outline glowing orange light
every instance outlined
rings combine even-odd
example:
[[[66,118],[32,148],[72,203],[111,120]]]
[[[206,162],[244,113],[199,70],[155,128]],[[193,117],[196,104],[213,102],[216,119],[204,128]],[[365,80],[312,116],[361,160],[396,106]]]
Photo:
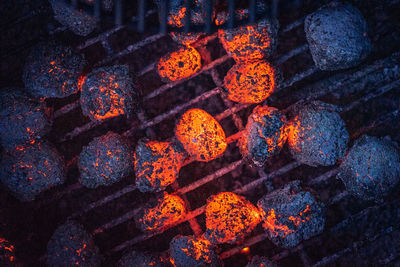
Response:
[[[213,243],[223,243],[228,242],[233,243],[243,238],[245,234],[250,232],[260,223],[261,219],[260,213],[255,206],[242,197],[230,192],[224,192],[210,198],[207,203],[206,208],[206,229],[205,237]]]
[[[162,79],[166,79],[168,81],[176,81],[190,76],[194,74],[201,69],[201,57],[198,51],[194,48],[190,46],[186,46],[177,51],[173,52],[159,60],[157,68],[159,74]]]
[[[84,84],[87,77],[88,76],[81,76],[78,78],[78,82],[77,86],[79,91],[83,90],[82,89],[83,84]]]
[[[249,254],[250,252],[250,248],[248,247],[244,247],[241,251],[242,254]]]
[[[157,203],[154,207],[143,210],[143,216],[137,219],[138,227],[145,231],[149,231],[160,230],[168,226],[172,225],[182,219],[186,212],[185,202],[178,196],[165,193],[162,198],[158,199]]]
[[[297,151],[301,151],[302,149],[302,144],[301,140],[303,136],[300,132],[304,130],[310,129],[312,128],[306,127],[302,127],[301,124],[300,119],[299,121],[298,116],[297,116],[291,120],[288,124],[287,126],[288,140],[289,147]]]
[[[232,101],[242,103],[259,103],[263,101],[274,92],[276,84],[275,83],[275,71],[266,61],[257,61],[255,62],[240,63],[233,66],[228,72],[224,80],[225,87],[227,90],[227,97]]]
[[[10,242],[3,238],[0,238],[0,259],[7,259],[7,257],[9,261],[12,262],[16,259],[15,258],[13,255],[14,251],[14,246],[9,243]]]
[[[268,214],[263,213],[264,222],[263,226],[267,229],[275,236],[281,235],[286,236],[294,232],[292,231],[294,230],[289,229],[287,225],[281,224],[277,222],[277,216],[274,209],[271,209],[268,213]]]
[[[177,125],[175,131],[176,138],[183,144],[184,149],[196,160],[201,161],[209,161],[223,154],[227,146],[227,143],[224,131],[217,121],[209,114],[203,110],[199,109],[191,109],[184,113]]]
[[[175,26],[179,28],[183,27],[184,25],[184,19],[186,12],[186,7],[182,7],[177,13],[178,14],[170,14],[168,18],[168,24],[171,25]]]

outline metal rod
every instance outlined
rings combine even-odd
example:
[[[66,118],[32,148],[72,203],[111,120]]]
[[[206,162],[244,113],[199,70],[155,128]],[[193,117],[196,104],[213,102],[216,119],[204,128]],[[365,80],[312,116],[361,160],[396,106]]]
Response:
[[[115,0],[114,12],[115,18],[115,25],[119,26],[122,25],[123,21],[123,0]]]
[[[146,0],[138,0],[139,7],[138,8],[138,16],[137,14],[138,20],[138,29],[136,29],[140,32],[144,32],[145,30],[145,26],[146,8]]]
[[[234,28],[235,24],[235,0],[229,0],[228,5],[228,12],[229,14],[227,26],[229,30],[230,29]]]

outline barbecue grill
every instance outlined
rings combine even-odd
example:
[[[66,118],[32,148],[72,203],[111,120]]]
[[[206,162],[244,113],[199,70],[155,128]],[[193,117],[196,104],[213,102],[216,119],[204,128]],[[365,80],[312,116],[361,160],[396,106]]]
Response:
[[[282,248],[271,242],[260,224],[243,240],[236,243],[219,245],[216,250],[226,266],[245,266],[256,254],[284,266],[323,266],[335,264],[344,265],[394,265],[400,263],[400,250],[398,246],[400,214],[400,191],[398,187],[388,196],[378,202],[361,200],[349,194],[340,180],[336,179],[340,163],[330,166],[311,167],[294,161],[286,144],[280,153],[267,159],[263,167],[250,166],[242,157],[237,143],[256,104],[243,104],[231,102],[223,96],[224,77],[235,62],[225,51],[216,34],[217,25],[188,26],[181,29],[167,27],[159,18],[156,5],[140,0],[131,8],[121,9],[121,0],[114,1],[114,15],[101,10],[100,1],[91,6],[75,1],[68,4],[101,18],[101,27],[85,37],[75,35],[66,27],[53,20],[50,5],[44,0],[11,15],[16,9],[10,9],[6,20],[2,25],[3,38],[10,38],[9,43],[2,44],[1,86],[22,86],[23,62],[31,47],[44,40],[57,39],[85,54],[88,63],[84,73],[88,73],[98,67],[126,64],[135,75],[135,84],[139,88],[141,101],[132,117],[119,116],[93,121],[83,115],[78,93],[65,98],[52,98],[43,100],[52,112],[52,129],[43,138],[51,142],[65,159],[68,171],[66,182],[41,194],[32,202],[22,203],[9,194],[4,185],[0,186],[0,238],[5,238],[11,243],[17,260],[28,266],[45,266],[47,244],[57,227],[69,220],[77,220],[91,234],[105,259],[103,265],[114,266],[124,253],[134,250],[167,255],[170,242],[176,235],[201,236],[206,230],[205,206],[207,198],[222,192],[231,192],[241,195],[254,204],[263,196],[296,180],[301,180],[303,186],[325,204],[325,227],[322,233],[302,242],[293,248]],[[321,71],[314,64],[304,33],[304,18],[329,1],[275,1],[266,1],[269,15],[276,16],[280,23],[277,52],[269,59],[280,71],[283,77],[275,90],[263,103],[289,115],[296,103],[319,100],[342,107],[340,114],[346,124],[352,145],[356,139],[365,134],[387,138],[400,143],[400,22],[398,18],[400,2],[395,0],[375,1],[349,1],[359,8],[367,22],[373,48],[371,53],[359,66],[337,71]],[[169,142],[173,139],[176,119],[191,108],[200,108],[208,112],[220,123],[227,137],[227,148],[223,155],[209,162],[186,160],[181,167],[178,179],[165,190],[180,196],[186,204],[187,213],[180,220],[159,231],[141,231],[135,224],[135,219],[147,202],[154,201],[159,195],[155,193],[141,193],[136,186],[134,173],[109,186],[89,189],[80,184],[77,162],[82,148],[95,138],[111,131],[123,135],[135,146],[141,138]],[[170,31],[202,31],[210,33],[193,44],[202,57],[202,68],[189,77],[169,82],[162,81],[157,74],[157,64],[161,57],[179,48],[166,33]],[[254,1],[240,1],[245,9],[250,5],[249,19],[241,22],[229,21],[223,27],[231,27],[258,20],[254,13]],[[38,28],[31,35],[14,40],[13,34],[29,23]],[[228,13],[233,14],[240,4],[227,0]]]

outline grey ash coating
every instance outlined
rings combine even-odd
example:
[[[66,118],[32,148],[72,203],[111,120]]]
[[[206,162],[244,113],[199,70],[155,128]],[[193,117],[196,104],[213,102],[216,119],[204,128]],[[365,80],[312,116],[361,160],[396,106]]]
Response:
[[[1,91],[0,94],[0,138],[2,146],[7,149],[37,138],[47,133],[50,129],[50,123],[46,114],[45,105],[44,103],[31,98],[24,92],[18,89],[9,88]]]
[[[371,50],[371,43],[368,37],[367,30],[367,24],[359,10],[353,6],[347,3],[343,4],[336,2],[332,2],[306,17],[304,26],[309,47],[316,66],[322,70],[336,70],[349,68],[358,65],[361,61],[367,57]]]
[[[78,53],[71,48],[58,43],[55,41],[41,42],[33,48],[26,60],[23,73],[23,79],[26,89],[31,95],[39,98],[44,97],[55,97],[60,98],[68,96],[77,92],[79,78],[86,63],[84,55]]]
[[[310,192],[302,191],[299,181],[293,181],[283,188],[266,195],[258,201],[258,207],[265,213],[263,216],[264,223],[263,225],[270,240],[276,245],[287,248],[296,246],[301,242],[321,233],[323,231],[325,223],[324,212],[325,207],[323,203],[318,201],[312,196]],[[270,215],[273,208],[276,220],[275,225],[287,226],[287,230],[286,232],[270,225],[272,220],[267,221],[266,217]]]
[[[269,260],[265,257],[261,257],[257,255],[252,258],[251,262],[250,262],[245,266],[248,267],[278,267],[278,265],[276,263]]]
[[[47,247],[47,265],[56,267],[63,266],[92,266],[90,267],[100,266],[102,259],[98,248],[94,242],[90,234],[88,234],[82,225],[74,221],[67,221],[66,223],[58,227],[49,241]]]
[[[398,185],[400,178],[400,153],[396,142],[380,138],[365,135],[356,140],[340,167],[337,177],[341,179],[345,185],[348,192],[359,198],[367,200],[380,200],[391,192]]]
[[[88,145],[83,148],[78,160],[78,165],[80,172],[79,180],[81,184],[89,188],[96,188],[100,186],[107,186],[119,181],[130,174],[133,170],[133,153],[127,139],[121,135],[111,132],[109,132],[102,136],[94,138]]]
[[[291,121],[291,123],[298,121],[298,133],[294,135],[290,133],[288,139],[289,149],[293,157],[300,162],[312,166],[328,166],[333,165],[341,158],[345,156],[349,140],[349,135],[344,122],[338,113],[341,109],[336,106],[319,101],[314,101],[309,103],[297,105],[294,110],[297,114]]]
[[[242,156],[257,167],[262,167],[267,159],[268,158],[280,152],[283,145],[286,140],[285,127],[287,122],[285,115],[275,108],[266,106],[257,106],[249,117],[242,137],[241,137],[239,146]]]
[[[49,0],[52,7],[54,13],[54,17],[58,22],[67,27],[75,34],[82,36],[86,36],[92,32],[97,26],[97,21],[95,18],[83,11],[74,9],[71,5],[67,5],[64,0]]]
[[[162,258],[160,256],[145,252],[137,251],[132,251],[123,255],[121,259],[118,262],[116,266],[121,267],[166,267],[173,266],[167,262]]]
[[[210,242],[203,239],[198,239],[193,236],[183,236],[179,235],[171,239],[169,253],[170,251],[170,256],[173,260],[175,265],[178,267],[184,267],[188,266],[197,267],[206,267],[204,266],[215,267],[222,266],[222,262]]]
[[[53,146],[49,143],[36,140],[33,144],[20,145],[3,152],[2,160],[0,166],[0,179],[7,188],[21,201],[31,201],[42,192],[50,188],[63,183],[66,178],[64,163],[62,158]]]
[[[122,115],[123,114],[130,118],[136,105],[136,99],[137,93],[135,90],[133,80],[130,75],[128,65],[115,65],[113,66],[103,67],[94,70],[88,74],[83,83],[82,88],[80,101],[83,114],[94,121],[103,119],[112,116]]]

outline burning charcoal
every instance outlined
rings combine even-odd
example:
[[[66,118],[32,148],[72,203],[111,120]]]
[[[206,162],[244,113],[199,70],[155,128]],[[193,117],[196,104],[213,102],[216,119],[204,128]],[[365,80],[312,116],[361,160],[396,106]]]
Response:
[[[10,242],[5,239],[0,237],[0,266],[5,267],[20,266],[18,265],[17,265],[14,251],[14,247]]]
[[[162,230],[169,226],[174,224],[180,220],[186,213],[186,207],[184,201],[178,196],[164,193],[153,203],[149,203],[146,208],[142,209],[136,217],[136,223],[137,227],[143,231],[155,231]]]
[[[287,139],[286,128],[286,119],[285,115],[275,108],[266,106],[257,106],[249,117],[245,130],[240,140],[240,144],[239,146],[243,157],[249,160],[251,164],[259,167],[263,166],[267,158],[280,152],[280,151]]]
[[[198,72],[201,68],[201,57],[199,53],[195,48],[188,46],[189,47],[184,47],[177,51],[171,53],[161,58],[158,63],[157,67],[159,76],[167,82],[176,81],[186,78]]]
[[[223,154],[227,146],[227,143],[224,131],[217,121],[209,114],[203,110],[199,109],[192,109],[185,112],[176,126],[175,133],[178,140],[182,143],[184,148],[192,158],[198,161],[209,161],[214,159]]]
[[[4,148],[12,148],[17,144],[21,144],[41,136],[48,132],[50,124],[45,112],[45,107],[44,103],[31,99],[23,92],[18,89],[10,89],[1,90],[0,95],[0,138]]]
[[[23,77],[24,83],[27,91],[34,96],[41,98],[42,97],[57,97],[59,98],[68,96],[77,92],[78,90],[79,77],[86,63],[84,56],[74,51],[69,47],[64,46],[54,41],[52,41],[45,43],[41,43],[33,48],[25,63]]]
[[[316,11],[316,12],[308,16],[305,21],[305,31],[311,53],[316,66],[322,70],[333,70],[344,69],[355,66],[361,62],[368,55],[371,50],[371,44],[367,34],[367,24],[359,10],[350,4],[341,4],[337,2],[333,2]]]
[[[276,85],[276,70],[265,61],[254,61],[256,62],[238,63],[230,69],[224,79],[224,83],[226,92],[225,93],[230,101],[242,103],[259,103],[265,100],[268,96],[274,92]]]
[[[16,197],[22,201],[33,201],[37,195],[46,190],[57,185],[62,184],[65,180],[65,172],[63,160],[56,150],[48,143],[40,141],[32,141],[32,144],[21,145],[4,152],[0,168],[0,179],[3,183]]]
[[[244,62],[258,60],[271,56],[275,52],[277,45],[277,34],[279,26],[278,22],[275,20],[269,19],[265,19],[253,25],[242,26],[237,28],[225,30],[219,30],[218,35],[227,53],[233,57],[236,62]]]
[[[288,128],[289,132],[288,141],[290,151],[293,157],[300,162],[312,166],[319,166],[317,165],[327,166],[334,165],[338,159],[343,157],[346,153],[349,137],[345,124],[337,112],[340,111],[340,108],[320,101],[315,101],[310,103],[297,106],[297,114],[290,122]]]
[[[324,209],[323,203],[317,202],[313,196],[308,192],[302,191],[298,181],[293,181],[282,189],[278,190],[266,195],[258,201],[258,206],[262,213],[264,223],[263,226],[267,233],[270,240],[277,245],[283,247],[294,247],[302,241],[310,238],[322,232],[325,224],[325,219],[323,215]]]
[[[81,103],[82,111],[84,115],[90,117],[91,120],[100,120],[121,115],[125,115],[129,118],[134,109],[136,98],[136,94],[132,79],[129,74],[128,66],[124,65],[115,65],[115,66],[99,68],[91,72],[82,82]]]
[[[134,162],[135,166],[136,184],[141,192],[156,192],[164,190],[166,187],[174,182],[178,176],[182,164],[186,156],[186,154],[180,144],[168,142],[146,141],[140,140],[136,148]]]
[[[111,11],[113,10],[113,6],[114,0],[102,0],[101,3],[102,8],[106,11]],[[84,2],[90,5],[93,5],[94,4],[96,0],[81,0]]]
[[[255,256],[251,259],[253,260],[245,266],[248,267],[278,267],[278,265],[274,262],[270,261],[265,257]]]
[[[79,157],[78,164],[80,172],[80,176],[79,180],[81,184],[89,188],[96,188],[99,186],[108,186],[120,180],[130,174],[133,170],[132,162],[133,157],[129,143],[124,137],[112,132],[108,132],[107,134],[93,139],[88,145],[84,147]]]
[[[356,140],[353,146],[349,151],[339,170],[338,177],[342,180],[346,187],[347,191],[359,198],[367,200],[378,200],[389,194],[397,185],[400,179],[400,153],[396,144],[388,140],[378,138],[365,135]]]
[[[79,223],[73,221],[70,221],[58,227],[49,241],[47,247],[47,266],[53,266],[100,266],[102,258],[98,248],[91,237]]]
[[[74,33],[81,36],[86,36],[92,32],[96,28],[97,24],[96,19],[80,9],[76,9],[62,0],[49,0],[52,7],[54,13],[54,17],[58,22],[67,27]]]
[[[250,232],[260,223],[261,219],[260,214],[257,208],[243,197],[230,192],[224,192],[210,197],[207,201],[206,210],[206,231],[204,235],[212,244],[225,243],[230,243],[232,244],[244,238],[246,234]]]
[[[171,260],[176,267],[183,267],[190,266],[197,267],[214,266],[212,267],[222,266],[222,263],[217,254],[213,249],[212,244],[207,240],[202,238],[198,238],[191,236],[183,236],[179,235],[179,236],[174,237],[170,243],[170,254]]]
[[[117,265],[119,267],[143,267],[167,267],[171,264],[167,264],[164,259],[163,259],[159,256],[144,252],[138,251],[132,251],[130,252],[125,254],[119,261]]]

